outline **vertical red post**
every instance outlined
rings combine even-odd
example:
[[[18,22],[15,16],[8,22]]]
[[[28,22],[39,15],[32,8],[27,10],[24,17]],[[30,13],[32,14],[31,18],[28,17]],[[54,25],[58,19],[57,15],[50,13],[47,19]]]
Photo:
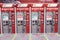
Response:
[[[11,18],[12,24],[12,33],[15,33],[15,15],[14,10],[11,14]]]
[[[58,31],[58,12],[56,12],[55,15],[55,28],[54,32],[57,33]]]
[[[41,29],[41,33],[44,33],[44,12],[41,12],[41,17],[40,15],[41,19],[40,18],[41,22],[41,27],[40,25]]]
[[[26,14],[26,33],[29,33],[30,29],[29,30],[30,24],[29,20],[30,22],[30,16],[28,11]]]

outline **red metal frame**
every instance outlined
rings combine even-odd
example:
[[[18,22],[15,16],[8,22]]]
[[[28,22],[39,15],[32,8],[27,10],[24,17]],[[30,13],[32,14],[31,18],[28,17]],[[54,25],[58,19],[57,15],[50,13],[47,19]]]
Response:
[[[44,4],[40,7],[33,7],[34,4],[32,3],[33,4],[31,8],[31,11],[37,12],[41,12],[40,20],[41,22],[40,29],[40,33],[44,33]]]
[[[59,4],[57,3],[56,2],[57,6],[55,7],[48,7],[47,5],[50,3],[46,3],[46,7],[46,11],[53,12],[55,12],[55,19],[54,17],[55,21],[55,26],[54,24],[55,28],[54,26],[55,30],[54,31],[56,34],[58,31],[58,12],[59,6],[58,8]]]
[[[3,7],[3,2],[1,5],[1,12],[7,12],[11,11],[11,16],[10,16],[12,23],[12,33],[15,33],[15,16],[13,4],[12,7]]]

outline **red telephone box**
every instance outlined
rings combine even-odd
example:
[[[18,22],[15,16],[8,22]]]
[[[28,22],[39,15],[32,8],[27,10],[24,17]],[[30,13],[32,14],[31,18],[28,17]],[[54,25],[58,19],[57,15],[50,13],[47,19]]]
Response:
[[[20,4],[17,4],[16,13],[16,32],[19,33],[29,33],[30,31],[30,27],[29,29],[30,25],[30,18],[29,11],[28,4],[24,3]]]
[[[42,3],[32,3],[31,12],[31,21],[30,19],[31,23],[31,33],[44,33],[44,4]]]
[[[15,33],[15,18],[14,7],[13,3],[7,3],[9,4],[5,3],[2,3],[1,6],[1,24],[2,22],[1,29],[2,27],[1,31],[2,29],[2,33]]]
[[[45,28],[45,32],[48,33],[57,33],[58,31],[58,11],[59,7],[58,9],[58,3],[46,3],[46,13],[45,14],[46,18],[44,19],[46,19]]]

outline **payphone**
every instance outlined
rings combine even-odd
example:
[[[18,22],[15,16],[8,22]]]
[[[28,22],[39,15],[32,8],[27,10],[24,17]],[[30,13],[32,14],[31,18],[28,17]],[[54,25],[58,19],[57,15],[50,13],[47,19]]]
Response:
[[[48,33],[57,33],[58,31],[58,3],[48,3],[47,6],[45,16],[46,17],[45,20],[45,32]]]
[[[21,33],[26,32],[25,28],[26,30],[26,13],[22,12],[17,12],[17,32],[19,33],[23,32]]]
[[[8,3],[10,4],[2,4],[1,7],[1,13],[2,25],[2,33],[14,33],[15,31],[15,23],[14,12],[14,8],[12,6],[14,5],[12,4]]]
[[[30,27],[29,22],[29,11],[27,7],[27,5],[23,4],[18,4],[17,8],[16,11],[17,9],[16,14],[16,32],[19,33],[29,33],[29,25]]]
[[[37,33],[35,32],[39,33],[40,31],[40,16],[39,12],[32,12],[31,15],[31,24],[33,29],[32,30],[33,33]]]
[[[55,20],[54,21],[55,12],[46,12],[46,28],[47,26],[46,31],[46,32],[50,33],[48,32],[54,32],[54,28]],[[48,29],[49,29],[49,30],[48,31]]]
[[[11,20],[9,15],[12,13],[7,12],[3,12],[1,13],[2,19],[2,29],[3,31],[1,32],[6,33],[13,32],[11,31],[12,29],[11,24]]]

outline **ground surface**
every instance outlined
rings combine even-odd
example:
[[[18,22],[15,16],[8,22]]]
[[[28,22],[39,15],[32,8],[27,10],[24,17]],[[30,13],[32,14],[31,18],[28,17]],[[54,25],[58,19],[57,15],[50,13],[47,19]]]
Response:
[[[0,34],[0,40],[60,40],[60,35],[56,33],[55,34],[53,33],[51,34]]]

